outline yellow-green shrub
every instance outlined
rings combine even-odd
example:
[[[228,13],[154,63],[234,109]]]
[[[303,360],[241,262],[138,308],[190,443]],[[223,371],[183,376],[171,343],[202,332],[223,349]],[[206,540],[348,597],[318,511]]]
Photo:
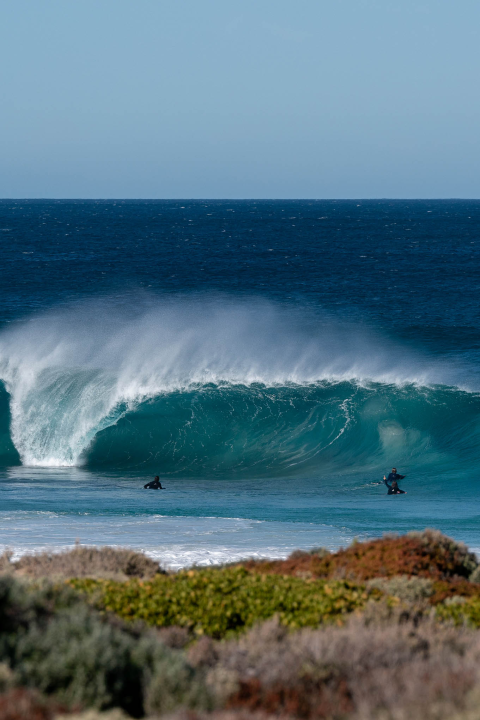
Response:
[[[446,621],[451,621],[456,625],[460,625],[465,624],[475,628],[480,628],[480,596],[468,598],[457,597],[450,598],[436,607],[436,614],[439,619]]]
[[[146,583],[135,579],[125,582],[118,582],[88,579],[76,579],[69,581],[77,590],[86,591],[98,608],[113,612],[127,620],[142,620],[148,624],[161,627],[175,625],[186,627],[198,634],[207,634],[215,638],[221,638],[251,626],[256,622],[278,615],[281,623],[292,628],[308,626],[314,627],[327,622],[341,622],[345,615],[363,608],[369,597],[382,594],[377,590],[366,591],[365,586],[345,581],[304,580],[299,578],[254,574],[241,567],[228,567],[220,569],[191,570],[168,576],[160,576]]]

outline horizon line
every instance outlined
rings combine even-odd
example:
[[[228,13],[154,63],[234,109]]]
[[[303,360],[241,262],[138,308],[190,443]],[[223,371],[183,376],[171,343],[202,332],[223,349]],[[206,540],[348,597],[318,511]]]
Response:
[[[389,201],[410,202],[468,201],[480,201],[480,197],[462,197],[458,196],[442,197],[347,197],[288,197],[282,198],[270,197],[243,197],[239,198],[223,197],[98,197],[55,197],[1,197],[0,202],[26,202],[30,201],[37,202],[76,202],[80,201],[99,202],[346,202],[350,201],[371,202]]]

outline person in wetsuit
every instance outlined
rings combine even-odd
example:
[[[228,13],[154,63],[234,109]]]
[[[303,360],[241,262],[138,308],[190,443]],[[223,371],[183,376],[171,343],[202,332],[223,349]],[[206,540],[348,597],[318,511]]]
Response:
[[[161,489],[165,489],[161,484],[159,477],[160,476],[155,476],[154,480],[144,485],[144,489],[154,489],[156,490]]]
[[[399,475],[396,470],[396,468],[392,468],[392,472],[389,474],[388,478],[384,476],[384,482],[388,489],[387,494],[391,495],[392,494],[406,494],[405,491],[400,490],[398,486],[398,480],[402,480],[406,476]]]
[[[405,476],[399,475],[397,472],[396,468],[392,468],[392,472],[389,474],[388,478],[384,475],[383,479],[386,486],[389,487],[391,482],[395,481],[399,482],[397,481],[404,479]]]
[[[387,495],[400,494],[406,494],[406,491],[402,491],[398,486],[397,480],[393,480],[391,484],[388,487]]]

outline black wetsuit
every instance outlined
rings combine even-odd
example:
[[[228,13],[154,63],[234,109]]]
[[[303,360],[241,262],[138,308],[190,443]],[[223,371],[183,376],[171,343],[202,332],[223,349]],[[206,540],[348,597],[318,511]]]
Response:
[[[387,494],[389,495],[396,494],[406,494],[406,492],[401,490],[398,486],[394,487],[389,485],[388,488]]]
[[[156,489],[156,490],[160,489],[164,489],[162,486],[160,481],[155,480],[148,483],[144,486],[144,489]]]

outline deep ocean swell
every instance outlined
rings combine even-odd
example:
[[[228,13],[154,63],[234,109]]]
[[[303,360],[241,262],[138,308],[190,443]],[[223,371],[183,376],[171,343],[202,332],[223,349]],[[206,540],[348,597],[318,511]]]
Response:
[[[340,472],[351,467],[370,471],[395,462],[431,469],[474,466],[480,434],[480,395],[467,386],[459,369],[374,336],[369,330],[338,323],[321,315],[308,316],[257,299],[239,304],[216,298],[199,301],[178,298],[170,302],[154,300],[132,312],[93,303],[32,319],[2,332],[0,341],[0,462],[4,465],[20,464],[52,467],[82,465],[93,468],[143,468],[173,475],[232,475],[279,476]]]

